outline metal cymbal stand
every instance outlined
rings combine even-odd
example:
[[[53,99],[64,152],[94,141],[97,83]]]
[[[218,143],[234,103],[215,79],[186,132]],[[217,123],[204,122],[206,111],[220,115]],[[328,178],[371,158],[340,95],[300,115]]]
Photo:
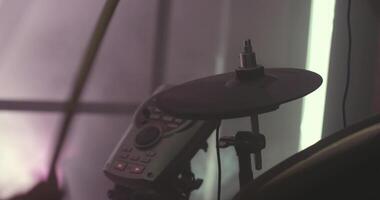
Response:
[[[237,132],[235,136],[229,137],[222,137],[220,140],[220,148],[225,148],[232,145],[234,146],[238,157],[239,163],[239,178],[240,188],[253,181],[253,173],[251,163],[251,154],[254,154],[255,162],[255,166],[256,170],[260,170],[262,167],[262,157],[261,150],[265,148],[265,136],[259,133],[259,128],[258,113],[254,113],[250,115],[251,127],[252,131],[241,131]],[[251,40],[245,40],[243,52],[240,53],[240,67],[235,70],[236,74],[236,78],[239,82],[244,83],[253,81],[263,76],[264,74],[264,70],[263,66],[257,65],[256,60],[255,54],[252,49]],[[276,106],[271,109],[272,110],[276,109]]]
[[[251,161],[251,154],[254,154],[255,164],[255,169],[258,170],[262,169],[262,156],[261,152],[265,147],[265,136],[259,132],[258,114],[254,114],[250,116],[252,132],[248,131],[241,131],[237,132],[235,136],[220,137],[220,143],[219,148],[225,148],[230,146],[234,146],[236,152],[238,157],[239,163],[239,178],[240,188],[242,188],[249,183],[253,181],[253,173]]]

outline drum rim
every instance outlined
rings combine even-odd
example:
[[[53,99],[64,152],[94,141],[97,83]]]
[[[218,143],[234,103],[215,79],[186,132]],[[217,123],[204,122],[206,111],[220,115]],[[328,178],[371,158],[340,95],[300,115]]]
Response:
[[[248,196],[247,194],[253,193],[255,191],[272,179],[278,175],[279,175],[289,168],[293,166],[299,162],[308,158],[316,154],[330,145],[347,137],[359,131],[380,123],[380,114],[375,114],[377,115],[372,116],[354,124],[348,127],[338,131],[330,135],[311,146],[297,153],[281,162],[268,170],[254,180],[254,182],[249,184],[235,195],[234,199],[236,200],[241,199],[241,196]]]

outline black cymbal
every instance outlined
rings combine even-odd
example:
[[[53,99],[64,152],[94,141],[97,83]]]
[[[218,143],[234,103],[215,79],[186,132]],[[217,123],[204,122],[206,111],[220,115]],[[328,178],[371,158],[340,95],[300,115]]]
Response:
[[[236,77],[235,72],[221,74],[195,80],[176,86],[160,93],[156,97],[157,105],[164,111],[170,114],[187,119],[224,119],[242,117],[271,111],[277,108],[280,104],[291,101],[304,96],[317,89],[322,84],[322,78],[317,74],[313,72],[301,69],[287,68],[271,68],[269,69],[264,69],[264,74],[252,80],[248,80],[242,81]]]

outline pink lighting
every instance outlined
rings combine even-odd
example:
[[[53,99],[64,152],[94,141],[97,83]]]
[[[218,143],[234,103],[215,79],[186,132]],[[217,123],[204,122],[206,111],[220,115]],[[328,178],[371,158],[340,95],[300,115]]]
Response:
[[[1,124],[0,145],[0,199],[7,198],[17,193],[26,191],[39,181],[43,179],[47,176],[48,165],[47,165],[50,158],[49,151],[53,141],[55,120],[56,122],[57,120],[56,114],[53,118],[51,115],[43,115],[12,113],[1,112],[0,117]]]

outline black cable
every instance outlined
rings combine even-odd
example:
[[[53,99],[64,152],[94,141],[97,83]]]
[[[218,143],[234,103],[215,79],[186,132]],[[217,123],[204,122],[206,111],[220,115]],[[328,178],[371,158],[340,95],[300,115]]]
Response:
[[[346,114],[346,109],[347,97],[350,83],[351,69],[351,57],[352,39],[351,20],[351,0],[348,0],[347,17],[348,38],[348,43],[347,62],[347,66],[346,81],[344,93],[342,106],[343,122],[343,127],[346,127],[347,125]]]
[[[216,142],[216,150],[217,154],[218,170],[218,189],[217,200],[220,200],[221,194],[221,179],[222,175],[221,166],[221,159],[220,155],[219,140],[219,133],[220,135],[219,131],[221,122],[220,121],[217,123],[216,132],[216,138],[215,136]]]

